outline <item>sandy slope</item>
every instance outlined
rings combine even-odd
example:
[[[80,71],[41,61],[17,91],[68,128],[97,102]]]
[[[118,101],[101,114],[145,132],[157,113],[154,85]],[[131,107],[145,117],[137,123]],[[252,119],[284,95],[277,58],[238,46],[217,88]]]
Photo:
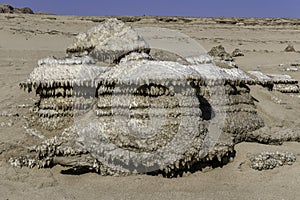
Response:
[[[1,113],[18,113],[18,116],[0,117],[0,199],[150,199],[297,199],[300,195],[300,143],[286,143],[281,146],[275,146],[252,143],[241,143],[236,146],[237,153],[233,162],[221,168],[195,173],[183,178],[167,179],[161,177],[143,176],[117,177],[102,177],[95,174],[86,174],[78,176],[65,175],[60,173],[64,168],[58,166],[51,169],[16,169],[9,166],[5,161],[12,155],[18,155],[22,152],[24,147],[37,143],[39,139],[25,133],[23,128],[24,118],[28,112],[28,106],[32,105],[37,97],[19,90],[18,83],[26,78],[36,64],[38,59],[47,56],[64,57],[64,51],[78,32],[84,31],[100,22],[103,18],[97,17],[71,17],[35,15],[10,15],[2,14],[0,18],[0,107]],[[201,45],[205,49],[209,49],[213,46],[221,44],[230,52],[235,48],[239,48],[245,52],[245,57],[236,58],[240,68],[246,70],[254,70],[258,69],[264,72],[291,74],[295,79],[300,80],[300,72],[282,72],[278,64],[288,64],[300,58],[300,53],[286,53],[281,51],[291,42],[297,50],[300,50],[300,25],[293,21],[279,20],[272,22],[265,20],[255,20],[242,24],[232,23],[233,18],[224,24],[215,19],[192,19],[186,20],[179,18],[169,22],[161,18],[154,18],[148,17],[130,23],[134,27],[142,31],[151,26],[153,31],[162,27],[180,31],[181,34],[170,35],[157,31],[147,37],[155,44],[159,43],[161,48],[171,49],[176,42],[181,43],[179,54],[188,55],[195,53],[195,49],[185,46],[193,40],[187,40],[182,34],[186,34]],[[270,92],[258,86],[252,88],[252,95],[258,100],[257,105],[260,113],[267,125],[279,131],[288,129],[300,131],[300,98],[274,92]],[[298,155],[298,159],[294,165],[263,172],[255,171],[249,168],[246,155],[266,150],[279,150],[292,152]],[[284,104],[277,104],[272,101],[273,97],[281,99]],[[52,133],[44,133],[50,137]],[[133,18],[124,18],[128,21]],[[167,40],[170,42],[160,43]]]

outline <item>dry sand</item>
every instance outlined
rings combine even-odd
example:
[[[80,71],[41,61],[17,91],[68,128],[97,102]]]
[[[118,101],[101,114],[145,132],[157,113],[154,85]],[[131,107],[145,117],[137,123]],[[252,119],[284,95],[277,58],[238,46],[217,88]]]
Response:
[[[6,161],[11,156],[16,156],[24,152],[23,148],[39,142],[38,138],[26,134],[23,127],[24,119],[37,97],[33,94],[28,94],[19,90],[18,83],[26,78],[36,65],[38,59],[48,56],[63,57],[67,46],[72,42],[75,35],[96,25],[103,19],[99,17],[80,17],[41,15],[23,15],[1,14],[0,19],[0,109],[2,113],[18,114],[18,116],[0,116],[0,199],[116,199],[266,199],[300,199],[300,144],[296,142],[287,142],[280,146],[266,145],[246,142],[236,145],[236,156],[234,161],[225,166],[211,170],[200,171],[185,177],[168,179],[157,176],[142,175],[125,177],[103,177],[96,174],[68,175],[61,173],[64,168],[59,166],[49,169],[19,169],[9,166]],[[296,79],[300,81],[300,72],[283,72],[278,64],[288,64],[300,58],[300,52],[287,53],[282,51],[289,43],[293,44],[296,50],[300,50],[300,23],[296,20],[279,19],[275,20],[265,19],[249,19],[245,21],[233,19],[195,19],[146,17],[137,19],[128,17],[123,19],[128,20],[131,25],[139,30],[145,30],[150,26],[153,33],[147,36],[147,31],[144,31],[145,36],[155,44],[159,44],[161,48],[173,48],[176,41],[182,44],[177,50],[180,55],[190,55],[194,53],[194,48],[188,48],[189,41],[181,34],[186,34],[200,44],[203,48],[208,50],[212,47],[221,44],[230,52],[236,48],[240,48],[246,55],[235,59],[242,70],[260,70],[264,72],[289,74]],[[260,114],[264,119],[267,126],[273,127],[278,131],[291,130],[300,131],[300,98],[299,94],[293,97],[289,95],[275,92],[270,92],[259,86],[253,86],[251,93],[258,102],[256,103]],[[288,151],[297,155],[297,161],[291,166],[286,166],[267,171],[255,171],[249,167],[247,155],[254,153],[277,150]],[[182,32],[180,34],[168,35],[156,30],[160,28],[166,28]],[[284,104],[277,104],[273,101],[274,97],[281,99]],[[50,137],[54,133],[44,133]]]

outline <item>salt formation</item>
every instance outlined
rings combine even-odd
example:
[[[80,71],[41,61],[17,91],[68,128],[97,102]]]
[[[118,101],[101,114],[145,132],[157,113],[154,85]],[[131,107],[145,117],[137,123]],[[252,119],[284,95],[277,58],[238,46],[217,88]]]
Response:
[[[280,167],[284,165],[291,165],[296,161],[296,157],[293,153],[285,152],[280,152],[276,151],[278,152],[263,152],[258,154],[252,155],[251,154],[250,160],[251,164],[251,168],[255,169],[256,170],[266,170],[275,168]]]
[[[38,118],[32,122],[46,129],[51,130],[65,127],[67,121],[71,121],[75,111],[79,111],[91,106],[95,95],[96,86],[93,80],[100,74],[108,70],[108,67],[96,66],[94,65],[95,61],[91,58],[87,56],[83,57],[75,57],[62,59],[50,58],[46,58],[39,60],[38,65],[29,76],[29,79],[24,82],[20,83],[20,87],[29,92],[35,90],[36,94],[40,96],[40,101],[38,102],[38,106],[34,111],[38,116]],[[73,87],[77,88],[75,91]]]
[[[292,78],[292,77],[288,75],[270,74],[266,74],[271,78],[274,83],[274,85],[273,89],[279,91],[283,93],[299,93],[300,89],[299,91],[298,81]]]
[[[214,64],[218,66],[218,67],[225,68],[236,68],[237,66],[235,62],[234,61],[233,56],[228,53],[222,45],[219,45],[214,47],[207,53],[212,57],[213,57]],[[242,52],[238,52],[236,53],[240,53]]]
[[[186,57],[186,59],[189,63],[194,65],[205,64],[213,63],[213,57],[209,55],[205,54],[204,55],[192,56]]]
[[[66,128],[62,134],[46,140],[40,145],[32,147],[31,152],[37,153],[10,159],[10,163],[15,166],[29,166],[48,167],[59,164],[76,168],[86,168],[104,175],[113,175],[150,172],[161,173],[169,177],[180,175],[187,171],[200,170],[204,165],[213,163],[226,164],[234,153],[234,144],[240,142],[234,138],[243,138],[246,134],[263,126],[263,122],[257,114],[254,103],[247,85],[256,84],[254,80],[237,68],[224,69],[211,64],[197,64],[194,58],[192,63],[187,62],[162,61],[150,56],[147,44],[132,28],[115,19],[109,19],[98,26],[78,36],[74,45],[66,50],[70,57],[62,59],[48,58],[40,60],[37,66],[30,75],[29,79],[19,85],[29,91],[35,90],[40,99],[34,110],[38,117],[39,125],[49,130],[60,128]],[[65,123],[75,116],[73,125]],[[101,60],[102,66],[97,64]],[[114,62],[114,66],[109,65]]]
[[[241,50],[237,48],[238,49],[235,49],[232,53],[232,57],[237,57],[244,56],[244,54]]]
[[[276,91],[278,91],[284,93],[299,93],[300,91],[298,83],[298,81],[294,79],[290,76],[289,75],[273,74],[265,74],[261,72],[257,71],[249,71],[247,72],[254,76],[254,78],[257,82],[259,84],[263,86],[265,86]]]
[[[117,63],[120,58],[123,57],[131,52],[137,52],[149,51],[148,46],[144,39],[137,34],[135,30],[128,26],[123,22],[119,20],[115,19],[107,19],[106,21],[84,33],[79,34],[76,38],[75,43],[67,49],[67,53],[71,55],[75,55],[79,56],[88,54],[97,60],[103,62],[111,64],[112,63]]]
[[[233,60],[230,54],[226,52],[225,48],[221,45],[214,47],[207,53],[211,56],[215,57],[219,57],[223,60],[228,61],[233,61]]]

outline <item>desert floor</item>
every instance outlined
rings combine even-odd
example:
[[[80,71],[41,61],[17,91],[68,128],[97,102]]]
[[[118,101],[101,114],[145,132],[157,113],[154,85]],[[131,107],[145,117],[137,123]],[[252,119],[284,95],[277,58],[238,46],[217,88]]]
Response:
[[[38,59],[48,56],[64,57],[65,49],[70,45],[77,34],[85,31],[101,22],[102,17],[80,17],[45,15],[25,15],[1,14],[0,19],[0,126],[0,199],[145,199],[296,199],[300,198],[300,144],[296,142],[287,142],[279,146],[254,143],[241,143],[235,146],[236,154],[234,161],[221,168],[200,171],[185,177],[169,179],[158,176],[141,175],[125,177],[103,177],[92,173],[80,175],[67,175],[60,173],[65,168],[58,166],[48,169],[13,168],[6,162],[10,157],[20,155],[25,147],[37,143],[39,139],[26,133],[23,127],[26,114],[37,98],[33,93],[28,94],[19,89],[18,83],[26,79],[36,65]],[[300,52],[282,52],[289,43],[293,44],[296,50],[300,50],[300,25],[297,20],[279,19],[249,19],[245,22],[235,19],[228,19],[164,18],[154,17],[134,18],[127,17],[122,18],[143,34],[155,48],[163,48],[177,53],[183,56],[191,55],[209,50],[214,46],[221,44],[231,53],[235,48],[239,48],[245,53],[245,57],[237,57],[236,61],[240,68],[246,71],[251,70],[259,70],[270,73],[281,73],[288,74],[300,82],[300,72],[284,72],[279,64],[288,65],[296,60],[300,60]],[[265,121],[266,125],[277,131],[291,130],[300,132],[300,94],[292,96],[275,92],[271,92],[259,86],[251,86],[251,93],[256,100],[259,113]],[[286,166],[266,171],[255,171],[249,167],[247,155],[254,153],[278,150],[291,152],[297,155],[297,161],[291,166]],[[282,104],[275,104],[274,98],[282,100]]]

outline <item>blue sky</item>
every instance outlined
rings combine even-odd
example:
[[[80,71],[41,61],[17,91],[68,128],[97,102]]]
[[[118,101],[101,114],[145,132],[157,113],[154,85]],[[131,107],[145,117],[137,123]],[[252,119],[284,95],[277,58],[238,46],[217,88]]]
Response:
[[[220,0],[143,0],[0,0],[0,4],[9,4],[18,7],[30,7],[36,12],[40,11],[57,14],[66,15],[101,16],[104,15],[148,15],[171,16],[189,16],[212,17],[218,17],[222,16],[227,17],[275,17],[300,18],[300,0]]]

